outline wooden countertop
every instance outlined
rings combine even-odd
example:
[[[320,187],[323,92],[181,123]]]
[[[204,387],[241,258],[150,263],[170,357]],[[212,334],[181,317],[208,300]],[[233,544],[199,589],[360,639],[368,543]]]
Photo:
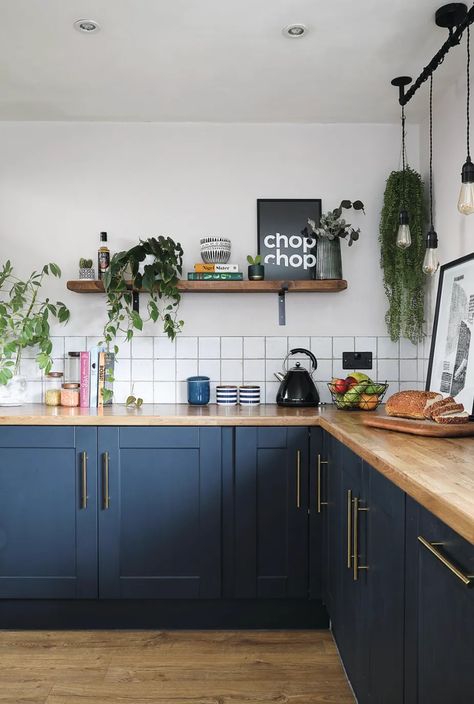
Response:
[[[140,409],[127,410],[124,406],[112,406],[101,409],[83,409],[49,408],[40,404],[13,408],[3,408],[0,418],[0,425],[27,425],[158,426],[168,425],[233,426],[320,426],[341,441],[412,497],[471,543],[474,544],[474,438],[426,438],[365,427],[361,422],[364,412],[351,412],[339,411],[332,407],[292,409],[269,405],[262,405],[255,408],[205,406],[201,407],[182,404],[145,405]]]

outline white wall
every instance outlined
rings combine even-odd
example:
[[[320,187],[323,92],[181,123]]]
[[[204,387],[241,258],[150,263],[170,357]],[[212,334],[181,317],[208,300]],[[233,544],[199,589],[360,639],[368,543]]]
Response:
[[[464,72],[460,72],[457,82],[453,82],[448,90],[442,93],[435,93],[433,101],[433,183],[435,228],[438,234],[440,264],[446,263],[474,251],[474,216],[464,216],[457,211],[457,204],[461,182],[461,170],[466,158],[466,81]],[[424,179],[427,194],[429,183],[429,124],[427,120],[421,125],[420,134],[421,172]],[[431,333],[438,280],[438,275],[429,281],[427,289],[427,329]],[[471,129],[471,148],[474,155],[474,130]],[[427,100],[426,94],[415,99]]]
[[[0,128],[0,261],[10,258],[23,274],[49,260],[60,263],[64,278],[48,290],[68,303],[73,314],[66,335],[99,335],[104,318],[104,299],[99,296],[82,296],[65,292],[65,279],[76,278],[79,256],[96,257],[99,230],[108,230],[111,251],[131,246],[142,235],[169,234],[184,244],[186,272],[199,258],[199,237],[213,233],[232,238],[233,260],[245,267],[245,256],[256,251],[256,198],[261,197],[322,197],[323,210],[337,206],[341,198],[364,200],[367,216],[356,216],[362,230],[361,240],[349,251],[343,242],[343,267],[350,288],[339,294],[297,294],[287,296],[287,328],[278,327],[276,295],[233,295],[189,294],[184,297],[181,311],[187,335],[385,335],[384,316],[386,305],[379,262],[378,225],[386,176],[399,164],[399,125],[264,125],[1,123]],[[453,160],[454,173],[438,184],[441,189],[456,185],[448,201],[454,212],[451,220],[444,220],[439,206],[438,231],[444,249],[444,238],[454,237],[454,221],[459,252],[468,250],[466,224],[455,210],[457,172],[462,165],[461,130],[457,130],[460,142],[456,155],[451,157],[452,138],[437,157],[438,164]],[[410,128],[410,163],[418,167],[418,131]]]

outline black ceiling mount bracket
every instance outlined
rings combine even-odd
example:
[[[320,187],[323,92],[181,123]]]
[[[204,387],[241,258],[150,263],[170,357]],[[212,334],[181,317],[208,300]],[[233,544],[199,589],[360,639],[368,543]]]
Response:
[[[399,104],[404,107],[411,99],[426,80],[428,80],[444,60],[449,51],[460,43],[463,33],[474,21],[474,5],[468,10],[464,3],[450,3],[439,8],[435,14],[435,21],[437,26],[449,29],[449,36],[442,46],[405,93],[404,87],[408,84],[400,81],[404,81],[409,77],[400,77],[393,79],[391,84],[399,88]]]
[[[413,79],[407,76],[400,76],[395,78],[391,81],[391,85],[399,88],[399,97],[400,101],[404,96],[405,92],[405,87],[411,83]]]

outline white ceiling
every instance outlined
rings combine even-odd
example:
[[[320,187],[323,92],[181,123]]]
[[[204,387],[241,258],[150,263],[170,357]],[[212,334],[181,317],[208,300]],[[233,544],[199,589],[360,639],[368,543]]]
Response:
[[[395,89],[388,84],[393,76],[406,73],[416,76],[448,35],[433,24],[434,11],[443,0],[287,0],[0,0],[0,120],[176,121],[249,122],[392,122],[398,119]],[[463,49],[455,49],[436,75],[438,90],[462,67]],[[285,39],[281,33],[282,26],[299,21],[309,26],[309,35],[299,40]],[[96,19],[103,29],[95,35],[82,35],[71,26],[79,18]],[[409,120],[418,121],[425,113],[426,99],[416,98],[407,110]]]

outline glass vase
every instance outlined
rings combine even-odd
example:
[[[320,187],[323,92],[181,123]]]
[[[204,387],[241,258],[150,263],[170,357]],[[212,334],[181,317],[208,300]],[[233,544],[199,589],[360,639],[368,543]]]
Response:
[[[316,255],[315,276],[315,280],[338,279],[342,279],[342,264],[340,238],[338,237],[331,240],[328,237],[320,236],[317,239]]]

